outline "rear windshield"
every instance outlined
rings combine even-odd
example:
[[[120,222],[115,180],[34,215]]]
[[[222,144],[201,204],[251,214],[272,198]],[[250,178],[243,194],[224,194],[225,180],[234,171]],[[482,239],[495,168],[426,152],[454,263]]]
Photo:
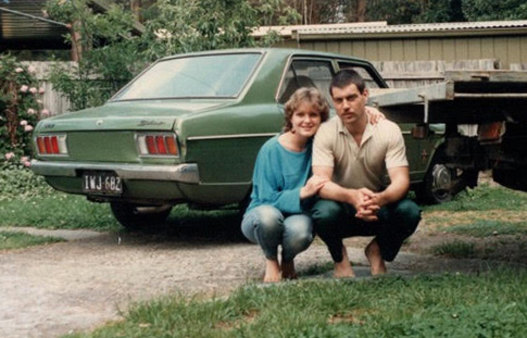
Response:
[[[253,53],[251,54],[224,54],[186,57],[165,60],[155,64],[138,78],[113,97],[112,101],[146,99],[183,98],[194,98],[203,97],[210,98],[235,97],[240,93],[260,58],[261,54]]]

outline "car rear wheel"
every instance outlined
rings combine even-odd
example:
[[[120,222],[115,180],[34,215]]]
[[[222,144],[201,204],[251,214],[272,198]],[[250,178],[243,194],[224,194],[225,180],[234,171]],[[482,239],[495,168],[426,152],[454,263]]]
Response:
[[[170,213],[172,207],[170,205],[162,206],[146,206],[120,202],[110,202],[111,209],[114,216],[121,225],[128,229],[139,229],[163,223]]]

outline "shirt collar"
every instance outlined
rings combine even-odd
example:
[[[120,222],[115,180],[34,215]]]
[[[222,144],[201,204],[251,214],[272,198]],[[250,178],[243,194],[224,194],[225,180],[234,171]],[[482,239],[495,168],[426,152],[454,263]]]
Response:
[[[368,122],[364,131],[361,143],[361,145],[365,143],[368,139],[372,137],[374,130],[375,127],[370,123],[370,118],[368,114],[366,114],[368,121]],[[340,117],[336,116],[337,120],[337,129],[338,133],[342,133],[344,134],[351,135],[350,134],[346,127],[343,123]]]

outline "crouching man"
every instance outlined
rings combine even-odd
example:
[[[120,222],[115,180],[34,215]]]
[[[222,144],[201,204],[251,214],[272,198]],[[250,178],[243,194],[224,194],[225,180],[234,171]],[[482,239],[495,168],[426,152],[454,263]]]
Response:
[[[314,174],[331,180],[319,192],[321,199],[313,206],[312,215],[316,232],[327,245],[335,266],[334,277],[353,277],[354,274],[342,239],[353,236],[375,236],[365,249],[365,253],[370,263],[372,275],[382,274],[386,272],[385,261],[392,261],[397,254],[404,240],[414,232],[421,218],[419,207],[412,201],[405,198],[409,187],[409,172],[403,137],[398,126],[389,120],[381,120],[376,125],[371,124],[365,110],[368,94],[364,81],[358,73],[353,70],[348,69],[339,71],[330,84],[330,93],[338,115],[328,121],[321,126],[315,137],[312,162]],[[391,182],[385,187],[383,179],[387,172]]]

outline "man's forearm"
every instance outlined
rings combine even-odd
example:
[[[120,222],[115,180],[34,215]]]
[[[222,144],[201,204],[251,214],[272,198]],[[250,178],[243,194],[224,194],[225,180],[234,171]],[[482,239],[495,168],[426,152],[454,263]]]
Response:
[[[410,185],[408,171],[407,167],[403,167],[401,168],[396,168],[392,170],[389,170],[390,180],[391,178],[391,183],[383,192],[379,193],[381,201],[379,203],[383,205],[393,203],[400,200],[405,197],[408,191]]]
[[[385,190],[380,193],[379,194],[382,200],[381,204],[384,205],[396,202],[400,200],[405,197],[408,191],[408,189],[404,188],[405,187],[399,185],[395,185],[395,186],[391,184]]]
[[[325,199],[328,199],[346,203],[353,205],[356,205],[357,201],[357,197],[356,190],[344,188],[335,183],[330,181],[331,182],[326,182],[322,189],[319,192],[319,196]]]

